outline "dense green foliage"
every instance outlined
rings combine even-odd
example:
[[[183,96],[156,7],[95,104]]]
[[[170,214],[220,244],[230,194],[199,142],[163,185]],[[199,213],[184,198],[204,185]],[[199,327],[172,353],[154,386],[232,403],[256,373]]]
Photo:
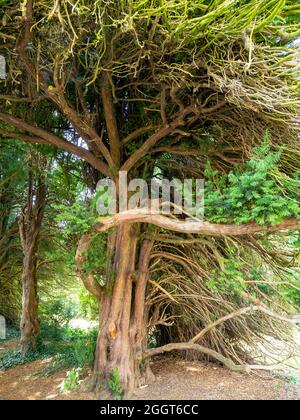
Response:
[[[253,151],[253,157],[243,165],[233,170],[226,176],[215,171],[208,167],[206,171],[207,183],[206,183],[205,206],[206,217],[210,220],[216,222],[230,222],[240,224],[251,222],[257,222],[263,225],[268,223],[275,225],[290,217],[300,217],[300,183],[299,174],[287,175],[280,170],[280,162],[281,152],[272,152],[270,143],[266,142],[260,147]]]

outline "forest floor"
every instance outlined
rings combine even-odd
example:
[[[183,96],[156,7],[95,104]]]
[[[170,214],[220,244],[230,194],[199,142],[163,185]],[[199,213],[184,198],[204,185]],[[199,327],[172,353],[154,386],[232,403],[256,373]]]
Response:
[[[280,376],[260,371],[249,375],[230,371],[211,363],[197,362],[192,362],[168,355],[154,359],[152,366],[156,379],[153,383],[137,390],[131,399],[136,400],[250,400],[300,400],[300,383],[295,376],[284,375]],[[96,400],[95,394],[75,391],[64,395],[59,392],[60,385],[65,378],[67,370],[61,370],[47,377],[36,375],[48,365],[50,360],[37,360],[8,370],[0,373],[0,400]],[[11,340],[0,346],[0,352],[10,349],[14,349],[18,344],[17,340]]]

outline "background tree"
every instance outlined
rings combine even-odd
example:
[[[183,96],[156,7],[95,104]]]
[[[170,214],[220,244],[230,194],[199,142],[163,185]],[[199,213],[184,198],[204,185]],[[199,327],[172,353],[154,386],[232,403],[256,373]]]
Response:
[[[20,236],[23,254],[22,285],[23,289],[21,327],[21,349],[23,356],[36,347],[36,339],[39,333],[37,276],[39,249],[39,242],[45,210],[47,197],[47,183],[46,179],[47,169],[47,160],[44,156],[31,152],[29,164],[26,203],[21,212],[19,222]]]
[[[188,176],[201,177],[207,173],[212,183],[210,202],[226,204],[227,210],[217,217],[212,211],[205,222],[188,224],[162,216],[155,216],[141,212],[119,215],[103,220],[85,234],[80,241],[77,256],[77,269],[86,287],[100,302],[100,329],[96,356],[95,371],[100,381],[109,379],[114,369],[118,369],[121,385],[126,390],[130,390],[143,381],[147,364],[143,362],[145,355],[147,316],[152,315],[145,308],[145,293],[150,275],[149,263],[157,257],[159,262],[166,258],[166,252],[153,254],[153,238],[148,238],[149,224],[157,227],[156,233],[174,231],[185,235],[200,234],[208,236],[244,236],[262,232],[272,232],[286,228],[299,229],[299,222],[294,193],[298,183],[294,173],[299,170],[297,157],[299,93],[296,75],[298,49],[292,42],[298,35],[297,18],[300,7],[286,0],[234,1],[144,1],[50,2],[28,0],[20,3],[13,1],[1,6],[3,48],[8,64],[8,78],[3,88],[0,118],[2,136],[9,138],[17,137],[26,142],[51,145],[62,149],[84,160],[93,168],[94,180],[108,176],[117,181],[119,170],[127,171],[130,179],[139,176],[151,177],[160,166],[164,175],[171,178],[179,172],[181,178]],[[278,165],[291,189],[280,188],[279,196],[292,195],[293,204],[280,213],[274,208],[275,218],[269,218],[270,205],[260,202],[258,195],[246,200],[250,216],[246,217],[245,200],[237,201],[235,194],[248,195],[234,184],[234,178],[241,180],[233,170],[237,166],[243,173],[245,161],[251,161],[253,148],[260,145],[268,127],[272,141],[272,152],[283,148]],[[100,251],[96,232],[109,228],[115,228],[108,236],[106,274],[99,283],[96,276],[100,268],[89,255]],[[22,113],[23,102],[49,110],[49,116],[57,115],[58,126],[40,121],[33,124]],[[224,356],[196,344],[192,347],[224,361]],[[222,185],[214,179],[225,178]],[[209,160],[212,172],[206,172]],[[233,194],[226,202],[228,192]]]
[[[20,199],[25,187],[26,174],[24,168],[24,162],[26,154],[26,146],[16,141],[8,142],[2,138],[0,149],[1,158],[0,162],[0,224],[1,228],[0,241],[0,304],[1,312],[10,323],[18,324],[19,320],[18,314],[21,306],[21,286],[20,277],[22,261],[22,254],[18,237],[18,220],[21,206]]]
[[[20,318],[22,302],[22,278],[23,252],[19,233],[29,231],[29,222],[35,225],[36,219],[27,211],[31,196],[32,206],[36,205],[35,186],[41,176],[47,181],[48,194],[43,206],[44,217],[38,238],[39,247],[35,261],[36,278],[38,285],[38,294],[44,303],[46,296],[52,295],[52,299],[60,299],[61,294],[65,292],[65,286],[72,290],[78,282],[74,273],[74,259],[77,237],[75,233],[62,228],[61,215],[62,209],[69,208],[74,204],[74,200],[82,193],[85,188],[80,178],[82,170],[81,162],[76,160],[64,153],[59,153],[44,146],[38,148],[26,145],[17,140],[1,141],[1,183],[0,187],[1,201],[1,274],[0,279],[1,299],[0,310],[10,324],[16,326],[20,325]],[[28,235],[28,245],[34,239],[35,235]],[[32,260],[29,264],[30,269],[35,268]],[[44,169],[40,167],[49,162]],[[23,308],[25,313],[27,308]],[[38,319],[34,322],[39,323]]]

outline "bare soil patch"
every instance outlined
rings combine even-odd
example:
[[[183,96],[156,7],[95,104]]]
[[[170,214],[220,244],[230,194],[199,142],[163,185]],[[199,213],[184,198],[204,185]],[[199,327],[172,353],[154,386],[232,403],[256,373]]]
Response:
[[[19,346],[19,339],[17,338],[13,339],[8,341],[0,342],[0,353],[9,350],[13,350],[18,348]]]
[[[137,390],[130,400],[258,400],[299,400],[300,394],[300,387],[278,378],[269,373],[263,373],[247,375],[233,372],[210,363],[186,361],[176,357],[169,356],[157,358],[153,362],[152,368],[156,377],[155,381],[147,386]],[[62,370],[48,377],[37,376],[36,373],[44,369],[50,361],[40,360],[16,367],[4,372],[0,372],[0,400],[94,400],[98,398],[93,393],[73,392],[65,395],[61,394],[59,388],[66,375],[67,370]],[[8,342],[6,348],[14,348],[17,343]]]
[[[152,369],[156,377],[156,381],[145,388],[137,390],[132,399],[143,400],[225,400],[298,400],[300,396],[300,387],[278,378],[271,374],[263,372],[257,373],[253,373],[249,375],[230,371],[222,367],[217,366],[211,363],[195,362],[190,362],[177,358],[173,358],[168,356],[154,361]]]
[[[0,400],[47,400],[64,399],[87,400],[95,399],[95,395],[91,394],[76,392],[64,395],[60,392],[60,385],[65,378],[68,370],[61,370],[48,377],[44,377],[36,374],[46,369],[50,362],[49,360],[37,360],[8,370],[4,372],[0,372]],[[0,343],[0,354],[5,351],[18,349],[19,345],[19,339],[18,338]]]

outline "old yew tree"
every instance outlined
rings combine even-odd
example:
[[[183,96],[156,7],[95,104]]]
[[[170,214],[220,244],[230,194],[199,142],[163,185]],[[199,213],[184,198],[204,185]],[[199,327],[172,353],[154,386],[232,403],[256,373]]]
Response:
[[[151,377],[149,361],[152,356],[174,350],[183,350],[193,357],[208,357],[236,370],[246,371],[253,368],[249,354],[265,336],[288,339],[288,313],[292,312],[291,299],[300,301],[297,283],[299,260],[299,152],[299,23],[300,7],[298,2],[286,0],[28,0],[22,1],[1,0],[0,52],[6,60],[6,79],[0,82],[0,135],[5,143],[17,139],[32,144],[41,152],[50,148],[68,153],[85,162],[85,176],[92,192],[99,180],[108,178],[118,183],[120,172],[127,173],[128,182],[139,177],[149,184],[153,177],[171,180],[205,179],[205,220],[174,212],[153,214],[147,206],[95,218],[95,200],[91,200],[91,213],[82,212],[81,235],[76,256],[77,273],[87,289],[99,301],[99,332],[94,368],[94,385],[102,391],[116,371],[124,392],[129,392]],[[39,223],[38,216],[33,214],[27,225]]]

